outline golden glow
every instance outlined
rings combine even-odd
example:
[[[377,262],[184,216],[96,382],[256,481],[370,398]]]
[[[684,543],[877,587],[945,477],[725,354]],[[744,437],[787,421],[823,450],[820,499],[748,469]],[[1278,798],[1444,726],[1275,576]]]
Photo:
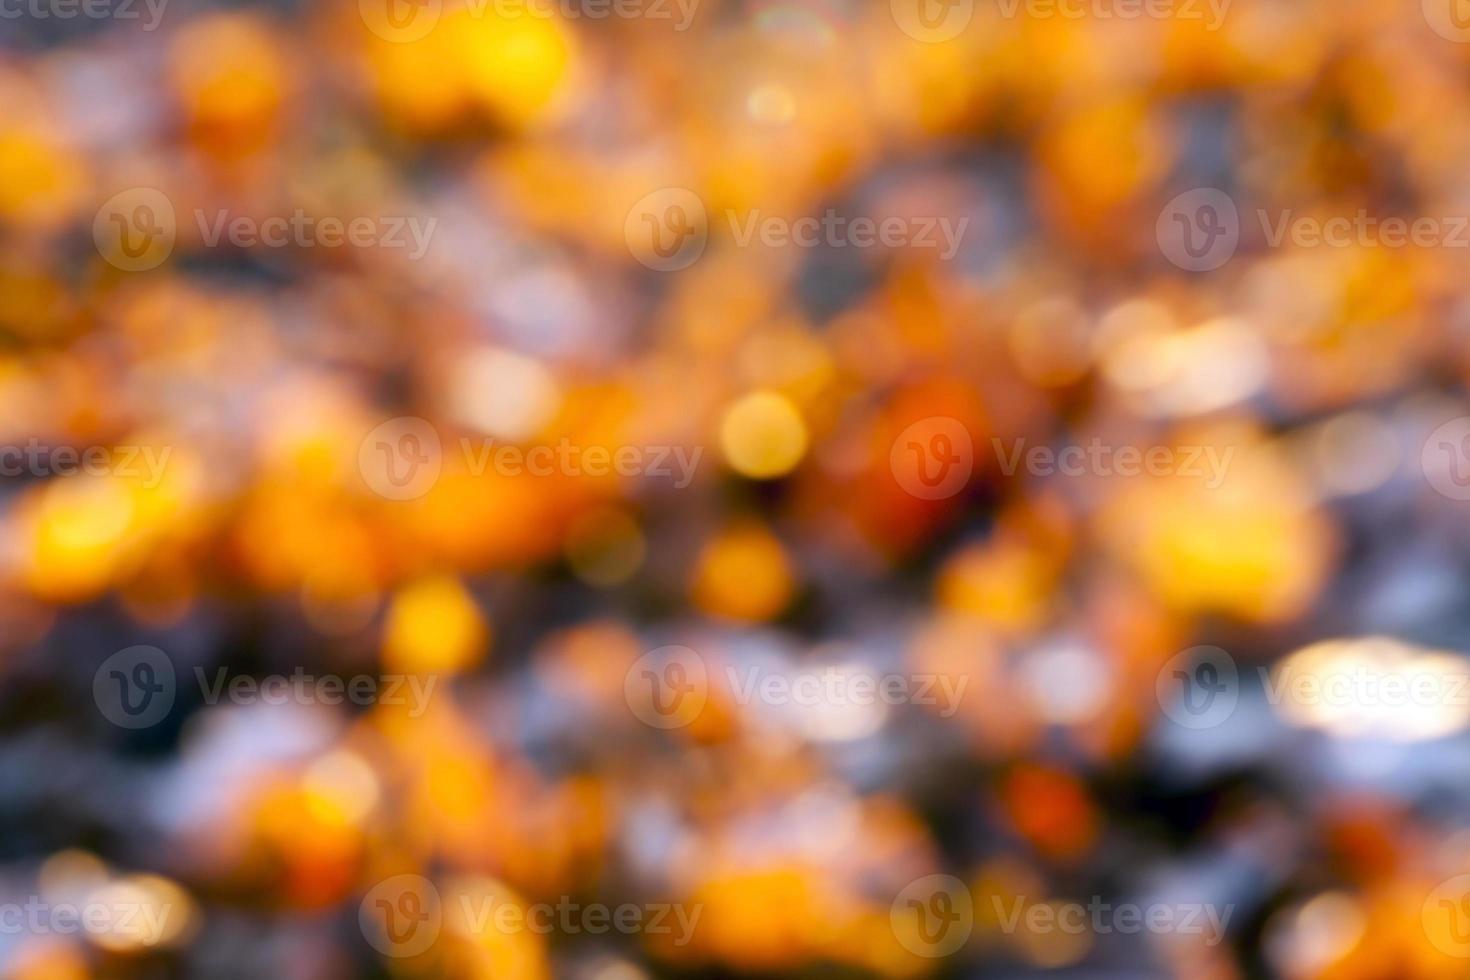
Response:
[[[757,525],[743,525],[721,533],[704,547],[697,562],[692,597],[696,604],[710,614],[738,620],[761,621],[777,615],[788,603],[795,587],[794,574],[782,544],[769,530]]]
[[[37,130],[7,129],[0,122],[0,220],[25,226],[46,227],[66,219],[79,204],[87,183],[86,172],[81,160],[64,148],[55,138]]]
[[[303,789],[308,795],[308,801],[319,819],[330,822],[359,823],[377,804],[380,792],[377,776],[369,765],[359,756],[348,751],[341,750],[330,753],[315,761],[303,774]]]
[[[770,391],[758,391],[745,396],[730,406],[725,413],[720,429],[722,449],[729,465],[740,474],[757,479],[767,479],[783,476],[795,468],[806,451],[808,438],[806,427],[798,411],[784,395]]]
[[[449,576],[433,576],[409,585],[394,595],[390,605],[384,634],[383,661],[387,669],[411,673],[454,673],[474,665],[482,658],[489,642],[490,631],[477,605],[457,579]]]

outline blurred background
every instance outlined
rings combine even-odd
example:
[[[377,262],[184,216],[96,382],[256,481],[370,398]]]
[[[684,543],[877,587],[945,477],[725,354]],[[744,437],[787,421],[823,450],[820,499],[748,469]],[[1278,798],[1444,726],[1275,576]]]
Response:
[[[1470,970],[1470,613],[1463,601],[1470,574],[1470,291],[1470,19],[1454,0],[524,0],[203,1],[5,0],[0,7],[0,969],[4,977],[862,978],[1463,978]]]

